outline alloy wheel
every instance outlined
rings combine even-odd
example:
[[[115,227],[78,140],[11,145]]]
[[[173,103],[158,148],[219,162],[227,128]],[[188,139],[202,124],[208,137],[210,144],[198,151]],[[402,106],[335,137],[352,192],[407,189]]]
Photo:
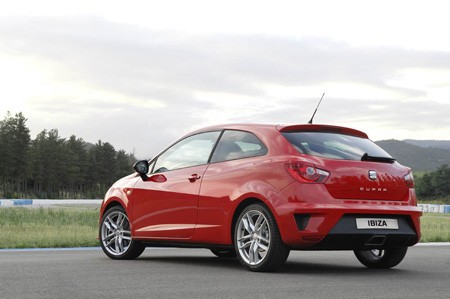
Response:
[[[119,211],[114,211],[107,215],[103,220],[101,230],[101,241],[104,249],[114,256],[119,256],[125,254],[132,242],[129,221],[127,217],[123,212]]]
[[[269,225],[267,219],[262,212],[255,210],[250,210],[240,220],[237,230],[237,248],[242,259],[249,265],[257,265],[263,262],[266,257],[270,247],[271,239]]]

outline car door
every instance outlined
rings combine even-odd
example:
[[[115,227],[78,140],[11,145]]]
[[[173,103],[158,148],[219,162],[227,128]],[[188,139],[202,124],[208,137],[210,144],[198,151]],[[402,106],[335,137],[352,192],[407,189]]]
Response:
[[[134,187],[132,199],[132,228],[134,236],[140,238],[154,238],[179,239],[191,237],[196,223],[198,198],[201,183],[211,153],[220,134],[220,130],[193,135],[183,139],[170,147],[152,162],[150,166],[151,172],[147,181],[139,180]]]

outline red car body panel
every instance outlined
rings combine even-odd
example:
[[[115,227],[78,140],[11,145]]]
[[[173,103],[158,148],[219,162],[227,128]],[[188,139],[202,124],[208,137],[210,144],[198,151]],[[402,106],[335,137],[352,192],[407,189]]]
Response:
[[[286,126],[264,125],[229,125],[211,127],[188,134],[189,136],[202,132],[221,130],[240,130],[253,133],[264,143],[268,150],[266,155],[214,163],[168,171],[160,174],[156,181],[143,181],[138,174],[128,176],[114,184],[106,195],[101,208],[100,218],[110,205],[121,204],[129,215],[133,239],[151,242],[164,241],[183,244],[202,244],[206,246],[232,245],[233,225],[238,208],[249,202],[260,201],[266,205],[275,217],[283,242],[292,249],[312,249],[323,240],[345,215],[377,215],[406,217],[416,235],[415,244],[420,238],[420,211],[416,206],[417,202],[414,190],[406,185],[404,178],[411,170],[397,163],[378,163],[363,161],[338,160],[300,154],[286,139],[280,132],[298,131],[319,132],[334,132],[364,138],[368,138],[365,133],[353,129],[324,125],[302,125]],[[329,176],[324,183],[302,183],[291,176],[285,168],[285,164],[293,161],[308,162],[318,168],[329,172]],[[308,221],[305,229],[300,229],[295,215],[307,215]],[[368,178],[368,169],[378,172],[378,180],[372,180]]]
[[[194,175],[202,176],[208,165],[198,166],[175,170],[161,174],[165,177],[166,181],[162,182],[144,181],[138,179],[133,187],[132,198],[131,202],[133,207],[130,214],[130,218],[132,229],[132,234],[138,238],[191,238],[196,224],[198,199],[200,188],[201,180],[188,180]]]

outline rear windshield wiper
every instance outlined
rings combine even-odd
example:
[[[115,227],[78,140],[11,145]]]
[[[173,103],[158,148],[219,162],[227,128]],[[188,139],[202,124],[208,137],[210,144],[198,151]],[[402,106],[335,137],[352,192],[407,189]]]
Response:
[[[392,163],[396,160],[394,158],[390,157],[379,157],[371,156],[367,153],[363,153],[365,154],[361,157],[361,161],[368,161],[377,162],[388,163]]]

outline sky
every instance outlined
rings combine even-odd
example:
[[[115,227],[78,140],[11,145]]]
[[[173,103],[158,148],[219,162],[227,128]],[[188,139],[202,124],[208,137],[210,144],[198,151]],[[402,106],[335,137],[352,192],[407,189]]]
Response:
[[[313,122],[351,127],[366,132],[372,140],[395,139],[431,139],[450,140],[450,40],[447,35],[450,22],[448,1],[283,1],[233,1],[129,1],[16,1],[0,3],[0,120],[9,110],[13,114],[21,112],[26,116],[32,139],[44,129],[57,129],[62,139],[73,135],[95,144],[99,139],[142,158],[150,158],[174,140],[191,131],[205,126],[224,123],[264,123],[283,124],[306,123],[310,118],[321,96],[326,94]]]

